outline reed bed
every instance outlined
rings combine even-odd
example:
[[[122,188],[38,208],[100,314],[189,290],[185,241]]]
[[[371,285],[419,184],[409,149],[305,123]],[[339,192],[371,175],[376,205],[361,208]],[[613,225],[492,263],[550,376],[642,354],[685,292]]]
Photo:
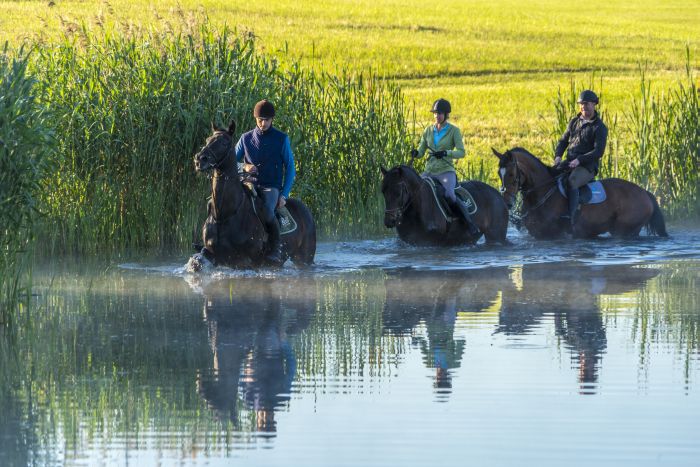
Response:
[[[9,323],[17,307],[28,291],[29,262],[27,253],[32,249],[33,232],[39,209],[39,200],[43,178],[49,167],[52,144],[52,139],[47,113],[33,97],[36,81],[27,73],[28,55],[23,48],[10,56],[7,43],[0,53],[0,250],[0,325]]]

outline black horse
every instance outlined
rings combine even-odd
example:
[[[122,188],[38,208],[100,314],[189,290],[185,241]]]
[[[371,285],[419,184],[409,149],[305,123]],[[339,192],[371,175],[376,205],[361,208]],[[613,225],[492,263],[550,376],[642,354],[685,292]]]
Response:
[[[478,209],[471,219],[480,231],[477,235],[471,235],[465,221],[458,215],[453,219],[448,219],[443,210],[437,203],[431,187],[411,166],[401,165],[388,170],[381,168],[383,176],[381,188],[385,201],[385,210],[384,223],[387,228],[396,228],[399,236],[402,240],[415,245],[444,245],[475,244],[484,234],[487,244],[497,243],[507,244],[506,235],[508,223],[508,208],[497,190],[486,184],[478,181],[467,181],[459,183],[472,195]],[[438,191],[442,193],[442,187],[438,185]]]
[[[261,197],[254,197],[244,183],[248,175],[239,173],[235,153],[233,136],[236,124],[232,121],[228,129],[220,129],[212,124],[212,135],[206,140],[206,144],[194,159],[196,170],[202,172],[215,171],[212,180],[211,197],[208,203],[208,216],[203,227],[203,247],[200,252],[192,256],[187,266],[188,271],[200,271],[209,261],[215,265],[225,265],[233,267],[254,267],[262,265],[269,248],[266,231],[258,213],[262,213],[263,201]],[[282,236],[282,262],[289,258],[297,265],[310,265],[314,259],[316,247],[316,230],[313,218],[308,208],[299,200],[291,198],[287,201],[286,207],[296,222],[298,228]]]

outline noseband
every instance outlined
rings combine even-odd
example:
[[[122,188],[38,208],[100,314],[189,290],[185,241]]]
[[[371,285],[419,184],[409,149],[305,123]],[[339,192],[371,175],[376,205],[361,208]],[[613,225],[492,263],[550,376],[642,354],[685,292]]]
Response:
[[[403,214],[410,205],[412,200],[405,181],[402,181],[397,184],[400,186],[400,192],[401,206],[396,208],[390,209],[385,209],[385,214],[399,216]],[[404,193],[406,195],[404,198]]]

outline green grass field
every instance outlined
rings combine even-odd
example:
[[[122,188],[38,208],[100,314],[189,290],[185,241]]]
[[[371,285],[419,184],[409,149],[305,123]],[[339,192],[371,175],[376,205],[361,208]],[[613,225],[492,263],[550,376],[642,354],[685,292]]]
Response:
[[[374,70],[401,83],[409,104],[415,103],[417,123],[421,126],[431,117],[426,110],[436,97],[445,97],[453,103],[453,121],[463,128],[471,156],[482,155],[491,144],[500,147],[518,144],[543,148],[548,146],[542,135],[543,119],[553,121],[553,102],[559,87],[567,89],[572,79],[585,84],[594,79],[608,111],[621,112],[631,97],[639,92],[639,64],[647,63],[648,75],[657,89],[663,89],[683,75],[686,43],[690,45],[695,67],[700,39],[700,1],[592,1],[583,6],[552,0],[530,1],[495,0],[491,1],[451,0],[436,3],[420,0],[339,0],[331,3],[285,0],[269,2],[229,1],[163,1],[159,3],[116,0],[110,2],[58,1],[50,7],[48,1],[0,1],[0,39],[17,43],[23,39],[58,34],[71,22],[93,25],[118,21],[164,28],[186,20],[193,14],[206,13],[215,24],[227,23],[242,32],[254,33],[261,48],[282,58],[301,58],[302,62],[332,72],[339,69]]]

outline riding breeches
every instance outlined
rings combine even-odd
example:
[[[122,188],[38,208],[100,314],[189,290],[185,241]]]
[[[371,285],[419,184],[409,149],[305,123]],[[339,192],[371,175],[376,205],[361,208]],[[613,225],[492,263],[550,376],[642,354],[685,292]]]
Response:
[[[456,201],[455,189],[457,180],[455,171],[449,171],[447,172],[443,172],[439,174],[423,173],[423,176],[430,176],[438,179],[443,187],[445,194],[445,198],[452,202]]]
[[[278,202],[279,196],[279,190],[276,188],[261,187],[260,186],[258,190],[262,197],[265,205],[266,215],[270,215],[274,217],[275,210]]]
[[[578,166],[571,172],[568,178],[568,182],[570,189],[579,188],[585,185],[589,182],[594,179],[595,175],[590,171],[582,166]]]

